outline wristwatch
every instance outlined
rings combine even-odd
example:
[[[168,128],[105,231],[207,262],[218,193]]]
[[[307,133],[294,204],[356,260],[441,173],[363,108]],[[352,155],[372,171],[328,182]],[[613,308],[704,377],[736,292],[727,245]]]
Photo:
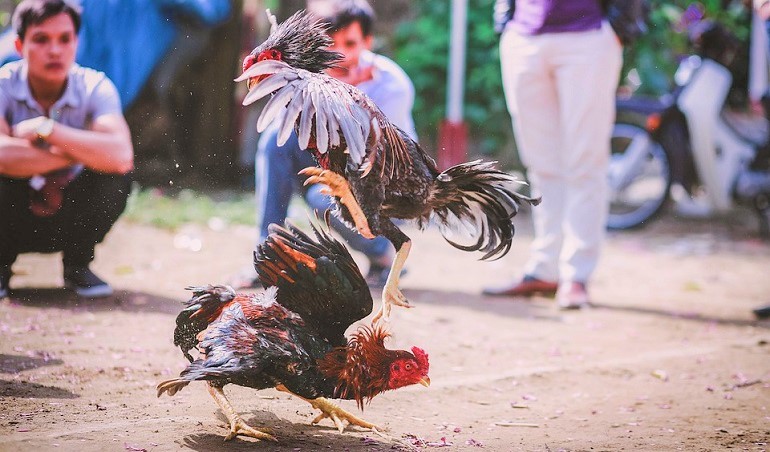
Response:
[[[35,131],[39,139],[43,140],[47,140],[52,133],[55,121],[51,118],[47,118],[43,121],[42,121]]]

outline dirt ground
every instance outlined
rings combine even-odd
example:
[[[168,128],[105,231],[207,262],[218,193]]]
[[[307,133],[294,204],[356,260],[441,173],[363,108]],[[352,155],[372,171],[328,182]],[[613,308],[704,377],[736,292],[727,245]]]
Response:
[[[319,426],[308,425],[316,413],[307,403],[273,390],[255,391],[229,385],[226,389],[237,409],[252,426],[271,426],[280,443],[268,443],[240,437],[224,444],[225,419],[201,383],[193,383],[174,397],[155,398],[155,384],[178,373],[187,362],[172,344],[173,322],[188,285],[225,282],[250,262],[255,232],[249,227],[227,227],[213,220],[208,227],[186,227],[176,233],[120,222],[97,251],[94,269],[115,285],[116,295],[101,301],[80,301],[60,287],[61,265],[57,255],[25,255],[16,263],[11,299],[0,303],[0,450],[157,451],[188,449],[203,451],[361,451],[427,449],[510,451],[605,450],[663,451],[768,450],[770,439],[770,322],[755,322],[750,309],[770,302],[770,245],[756,239],[752,217],[712,220],[676,220],[669,216],[640,231],[611,234],[591,291],[596,307],[578,312],[559,312],[550,299],[502,300],[480,296],[481,287],[514,277],[523,264],[531,237],[529,218],[523,215],[513,249],[503,260],[486,263],[446,245],[436,231],[407,230],[415,245],[401,286],[416,308],[394,312],[390,348],[422,347],[430,354],[432,387],[417,386],[379,395],[361,416],[388,429],[383,437],[353,427],[340,434],[326,420]],[[342,406],[355,412],[355,404],[345,401]]]

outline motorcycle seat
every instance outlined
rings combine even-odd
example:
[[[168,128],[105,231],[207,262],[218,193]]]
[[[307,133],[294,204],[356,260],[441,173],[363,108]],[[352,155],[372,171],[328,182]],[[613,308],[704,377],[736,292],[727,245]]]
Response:
[[[671,106],[672,102],[669,99],[665,98],[638,96],[632,96],[624,98],[620,97],[616,99],[616,108],[618,112],[624,111],[647,115],[662,112]]]
[[[724,109],[721,113],[721,117],[727,126],[742,139],[756,146],[760,146],[766,143],[768,139],[768,133],[769,129],[767,119],[759,115],[741,112],[728,109]]]

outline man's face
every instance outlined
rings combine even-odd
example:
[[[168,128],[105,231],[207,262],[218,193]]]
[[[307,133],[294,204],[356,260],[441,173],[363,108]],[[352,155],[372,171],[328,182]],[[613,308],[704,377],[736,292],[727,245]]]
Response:
[[[372,42],[372,36],[364,36],[360,25],[357,21],[350,24],[350,25],[330,34],[334,42],[333,46],[329,49],[340,53],[344,56],[344,60],[338,63],[339,66],[348,70],[358,65],[360,55],[362,51],[370,49]]]
[[[61,83],[65,81],[69,70],[74,61],[77,48],[77,37],[71,17],[66,12],[47,19],[41,23],[28,26],[23,42],[17,38],[16,43],[17,50],[27,62],[29,69],[29,76],[36,79],[52,83]]]

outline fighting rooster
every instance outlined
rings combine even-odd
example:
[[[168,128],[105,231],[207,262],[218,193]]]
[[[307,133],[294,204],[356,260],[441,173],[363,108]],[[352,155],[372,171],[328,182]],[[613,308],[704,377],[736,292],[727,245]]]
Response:
[[[247,80],[249,91],[242,104],[248,105],[272,93],[257,122],[258,131],[263,131],[274,119],[279,121],[278,145],[285,143],[293,130],[297,133],[300,146],[313,154],[320,168],[306,168],[300,172],[309,176],[306,183],[324,183],[337,202],[337,213],[363,236],[370,238],[383,234],[398,250],[382,293],[382,307],[372,321],[389,316],[392,305],[410,306],[398,287],[399,277],[411,245],[410,240],[390,219],[416,219],[421,228],[434,218],[449,243],[462,250],[484,252],[482,259],[504,256],[511,248],[514,231],[512,219],[522,201],[535,205],[540,201],[515,192],[521,182],[514,177],[495,169],[492,163],[477,161],[460,164],[440,173],[435,163],[414,140],[388,120],[375,104],[362,91],[322,73],[341,59],[340,54],[326,49],[332,43],[324,25],[301,10],[278,26],[272,17],[273,29],[266,41],[254,49],[243,61],[243,73],[236,81]],[[461,245],[449,239],[453,227],[465,228],[474,241],[468,245]]]
[[[322,412],[312,423],[330,417],[341,433],[347,424],[378,430],[376,426],[353,415],[331,402],[328,398],[354,399],[360,408],[379,393],[418,383],[428,386],[429,356],[416,346],[409,351],[387,349],[383,344],[388,334],[381,328],[361,327],[347,339],[344,334],[347,327],[371,313],[373,304],[366,282],[346,248],[322,229],[313,227],[316,240],[293,227],[283,228],[272,225],[271,234],[255,253],[255,266],[267,289],[261,294],[236,294],[231,288],[223,286],[192,287],[194,294],[177,318],[174,340],[191,363],[177,378],[162,382],[157,386],[158,396],[167,393],[172,396],[192,381],[206,380],[210,393],[228,419],[230,428],[226,441],[241,433],[262,440],[276,440],[272,434],[249,426],[241,419],[223,392],[223,386],[229,383],[256,389],[273,388],[290,393],[308,402]],[[201,355],[195,360],[188,351],[196,347]]]

